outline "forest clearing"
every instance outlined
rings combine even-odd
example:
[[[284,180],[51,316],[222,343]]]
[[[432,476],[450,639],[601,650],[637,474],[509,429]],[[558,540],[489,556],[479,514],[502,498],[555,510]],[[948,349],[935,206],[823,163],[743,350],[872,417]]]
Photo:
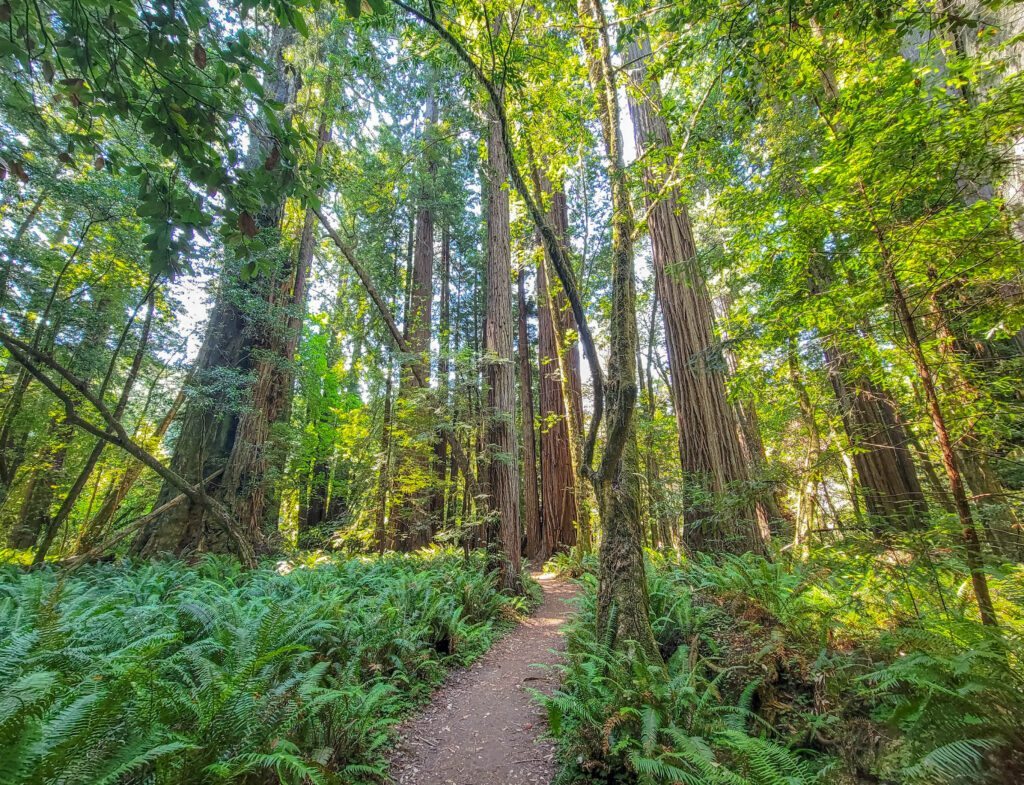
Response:
[[[1024,0],[343,0],[0,0],[0,785],[980,785],[1024,782]]]

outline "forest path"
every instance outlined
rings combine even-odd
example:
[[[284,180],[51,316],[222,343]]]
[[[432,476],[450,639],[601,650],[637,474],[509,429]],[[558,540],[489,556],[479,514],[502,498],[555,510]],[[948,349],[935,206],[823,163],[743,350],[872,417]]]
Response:
[[[391,776],[398,785],[548,785],[556,772],[554,742],[540,738],[547,728],[542,708],[532,701],[531,687],[548,694],[556,687],[557,673],[535,666],[559,663],[565,645],[561,629],[572,609],[566,601],[576,594],[575,587],[550,575],[535,575],[543,590],[543,601],[534,614],[501,639],[472,667],[454,672],[434,694],[426,710],[398,727],[400,740],[392,759]]]

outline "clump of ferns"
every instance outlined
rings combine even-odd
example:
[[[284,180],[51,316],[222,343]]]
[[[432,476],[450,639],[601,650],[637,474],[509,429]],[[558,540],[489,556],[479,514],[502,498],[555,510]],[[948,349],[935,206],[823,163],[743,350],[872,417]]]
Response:
[[[440,654],[429,644],[440,634],[482,641],[492,634],[492,618],[468,620],[462,602],[488,580],[481,567],[446,553],[426,557],[320,561],[282,575],[276,570],[243,571],[230,559],[206,557],[194,569],[177,563],[95,565],[63,577],[46,570],[29,573],[0,569],[0,757],[5,785],[122,783],[368,783],[381,781],[390,727],[455,657]],[[489,611],[479,604],[470,611],[474,617]],[[471,576],[460,583],[451,579],[464,571]]]
[[[547,710],[551,732],[558,740],[565,765],[559,776],[559,783],[596,780],[628,783],[727,783],[731,785],[798,785],[820,781],[824,763],[809,754],[792,751],[771,738],[771,729],[750,709],[759,682],[749,682],[735,701],[726,700],[721,685],[732,669],[710,670],[687,644],[677,646],[665,665],[649,663],[638,649],[628,658],[595,636],[592,595],[588,592],[581,604],[582,612],[571,625],[566,665],[560,666],[563,686],[549,698],[539,696]],[[694,628],[691,607],[672,604],[663,629],[677,625],[688,632]],[[668,605],[659,599],[653,605]]]
[[[906,782],[934,785],[984,782],[1015,782],[1024,777],[1024,730],[1019,719],[1024,715],[1024,640],[1011,629],[993,630],[968,620],[948,621],[945,629],[930,629],[923,625],[902,628],[884,636],[881,642],[892,658],[860,679],[865,693],[875,701],[875,715],[899,731],[904,741],[897,758],[889,765],[900,770]]]

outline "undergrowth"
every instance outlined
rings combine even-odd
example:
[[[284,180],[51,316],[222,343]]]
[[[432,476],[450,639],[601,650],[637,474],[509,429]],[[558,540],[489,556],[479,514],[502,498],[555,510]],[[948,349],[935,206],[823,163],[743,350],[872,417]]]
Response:
[[[957,565],[909,562],[850,552],[809,563],[772,563],[751,555],[670,563],[653,552],[648,576],[652,623],[665,665],[646,663],[637,651],[626,657],[595,638],[596,588],[593,562],[566,555],[552,567],[580,575],[579,613],[570,625],[562,688],[544,702],[563,763],[558,783],[789,785],[875,782],[914,785],[971,785],[1020,782],[1024,776],[1024,658],[1020,621],[1024,571],[1007,568],[992,580],[1004,625],[997,633],[979,624]]]
[[[416,556],[337,560],[323,556],[247,572],[229,559],[206,557],[194,568],[177,562],[95,565],[66,574],[49,570],[26,573],[13,565],[0,568],[0,777],[5,785],[93,785],[131,783],[369,783],[383,780],[391,726],[424,696],[450,666],[467,663],[487,649],[502,619],[512,619],[520,604],[498,593],[479,556],[467,564],[460,555],[439,550]]]

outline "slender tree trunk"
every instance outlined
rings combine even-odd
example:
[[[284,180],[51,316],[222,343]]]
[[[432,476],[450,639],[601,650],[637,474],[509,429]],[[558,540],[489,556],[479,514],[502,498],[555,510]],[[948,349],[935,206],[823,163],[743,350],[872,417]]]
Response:
[[[651,164],[643,171],[656,286],[662,304],[673,401],[679,436],[679,451],[685,482],[697,486],[687,496],[685,544],[691,552],[734,553],[766,551],[752,504],[726,516],[707,501],[732,492],[744,493],[748,474],[722,375],[707,359],[715,342],[711,301],[699,266],[685,201],[675,188],[665,196],[668,168]],[[666,121],[660,115],[661,93],[657,81],[648,78],[647,63],[651,53],[649,38],[643,33],[628,44],[631,86],[629,103],[638,155],[644,156],[671,148],[672,142]]]
[[[958,441],[957,456],[963,477],[974,495],[980,523],[992,550],[1007,560],[1018,561],[1024,556],[1024,539],[1021,532],[1021,524],[1008,500],[1002,481],[989,465],[983,445],[975,427],[969,427]],[[939,350],[954,377],[949,387],[951,392],[961,398],[965,406],[976,406],[985,397],[972,378],[968,366],[970,339],[954,326],[951,303],[939,284],[937,272],[930,268],[932,316],[939,342]],[[978,360],[978,352],[973,355]]]
[[[737,398],[733,403],[737,429],[737,436],[742,451],[744,464],[749,467],[755,478],[762,481],[767,477],[768,459],[762,436],[756,401],[752,396]],[[756,500],[756,511],[760,530],[768,536],[778,533],[783,522],[791,517],[784,508],[777,483],[771,482],[764,492],[758,494]],[[719,325],[726,323],[733,306],[732,292],[726,290],[721,296],[713,300]],[[726,344],[722,350],[728,374],[735,375],[738,365],[736,355],[727,345],[729,337],[727,330],[721,329],[721,338]]]
[[[573,467],[579,467],[584,443],[584,419],[578,342],[575,338],[577,326],[561,285],[550,271],[551,258],[546,258],[548,288],[551,295],[551,317],[554,322],[554,336],[559,366],[562,395],[564,400]],[[574,496],[575,532],[563,531],[562,538],[570,544],[578,539],[580,548],[586,553],[591,552],[593,544],[585,486],[574,472],[571,476],[571,491]],[[541,176],[541,186],[551,193],[549,219],[563,247],[568,247],[569,222],[567,201],[563,187],[552,188],[545,177]]]
[[[898,417],[895,404],[887,392],[864,375],[854,370],[849,356],[832,341],[825,347],[825,358],[830,383],[840,408],[840,415],[851,449],[853,462],[871,525],[881,534],[888,525],[903,529],[923,528],[927,521],[927,505],[909,446],[910,437]]]
[[[428,384],[430,373],[429,357],[433,292],[434,252],[434,230],[433,181],[437,167],[432,157],[427,166],[427,182],[422,184],[419,195],[419,207],[416,215],[410,284],[405,322],[405,338],[414,357],[400,379],[399,405],[403,427],[417,432],[433,430],[433,423],[421,390]],[[403,495],[397,510],[395,544],[398,550],[410,552],[429,544],[433,535],[433,525],[430,517],[433,495],[430,487],[418,487]],[[432,477],[430,471],[432,449],[416,440],[415,444],[405,447],[399,463],[398,476],[409,482],[429,486]],[[436,100],[431,92],[426,101],[423,137],[425,155],[432,156],[430,148],[438,117]]]
[[[48,434],[47,458],[35,469],[17,522],[11,533],[11,547],[29,548],[35,546],[52,526],[53,518],[51,512],[57,489],[63,479],[64,468],[76,431],[59,416],[54,416]],[[101,289],[96,299],[95,312],[85,330],[82,342],[78,345],[69,361],[71,367],[81,366],[80,377],[87,381],[100,373],[100,369],[79,354],[104,345],[110,330],[109,295]],[[108,365],[108,371],[99,392],[102,397],[123,344],[119,343]],[[54,341],[58,331],[55,327],[50,340]],[[126,327],[122,335],[122,342],[130,328]]]
[[[328,439],[325,432],[333,425],[331,412],[322,411],[328,407],[323,404],[317,413],[316,442],[307,480],[300,489],[301,499],[298,512],[298,534],[300,543],[310,532],[319,528],[327,519],[327,497],[329,481],[330,454],[333,450],[333,439]],[[290,299],[291,311],[289,315],[288,338],[295,345],[287,345],[285,353],[289,360],[293,360],[301,337],[306,306],[306,290],[316,243],[314,232],[316,219],[312,209],[307,207],[304,212],[297,253],[295,281]],[[326,144],[330,141],[331,133],[326,100],[330,98],[334,78],[327,76],[323,89],[325,104],[320,115],[314,164],[321,165]],[[286,410],[282,413],[281,422],[290,420],[294,386],[294,374],[289,370],[282,382],[287,394]],[[332,330],[331,345],[327,366],[328,374],[322,383],[326,386],[338,383],[332,371],[332,361],[338,354],[336,338]],[[335,314],[342,306],[343,281],[339,278],[339,289],[335,303]],[[326,390],[323,399],[330,400]]]
[[[599,556],[599,578],[597,620],[599,638],[639,647],[651,663],[662,662],[649,620],[649,601],[643,553],[644,534],[639,514],[639,465],[634,413],[637,399],[635,360],[637,341],[635,277],[632,238],[634,223],[623,154],[616,85],[606,18],[599,0],[580,0],[581,34],[589,62],[589,75],[599,108],[609,164],[608,168],[612,198],[612,285],[609,338],[609,358],[605,388],[606,442],[594,484],[600,512],[602,538]]]
[[[47,523],[42,541],[35,555],[33,564],[42,564],[55,536],[69,516],[82,491],[85,487],[105,448],[106,442],[102,440],[97,440],[91,452],[65,497],[58,511]],[[119,420],[123,417],[148,348],[150,333],[155,310],[155,292],[151,291],[147,294],[149,303],[136,350],[123,385],[121,393],[113,411],[114,417]]]
[[[19,368],[13,388],[4,405],[0,425],[0,506],[6,500],[25,458],[29,439],[29,431],[19,426],[18,421],[26,395],[33,380],[27,369]],[[52,316],[68,271],[89,239],[93,222],[89,222],[85,227],[73,251],[66,260],[51,286],[40,316],[31,335],[31,347],[39,349],[45,341],[53,342],[60,328]],[[50,503],[39,500],[32,502],[30,493],[21,508],[18,520],[9,535],[8,548],[31,548],[39,535],[31,510],[40,509],[48,513]],[[69,214],[63,222],[57,238],[51,243],[53,247],[59,246],[69,230],[71,218]],[[33,482],[35,472],[27,485],[31,487],[31,493],[46,493],[51,486]],[[26,317],[22,333],[26,334],[29,323]],[[51,449],[47,454],[47,461],[55,457]],[[36,518],[42,526],[44,519]],[[15,364],[7,368],[19,367]]]
[[[438,384],[437,391],[440,412],[448,412],[451,404],[450,385],[450,345],[451,341],[450,288],[451,243],[448,225],[442,227],[440,264],[439,329]],[[449,460],[448,455],[448,442],[442,438],[437,438],[434,447],[433,462],[436,480],[432,504],[432,518],[437,521],[438,530],[445,530],[447,523],[446,499],[448,490],[447,477]]]
[[[389,366],[386,381],[380,453],[380,466],[378,474],[377,504],[375,514],[375,536],[377,552],[383,554],[387,545],[386,513],[390,488],[390,474],[392,411],[392,378]]]
[[[125,471],[116,488],[106,496],[98,511],[82,528],[74,548],[75,555],[80,555],[89,551],[102,537],[109,522],[145,469],[144,465],[133,460]],[[168,411],[159,423],[151,436],[142,442],[144,447],[151,452],[158,446],[183,405],[186,397],[184,387],[176,397]]]
[[[648,508],[651,519],[652,547],[664,550],[676,548],[672,537],[673,527],[668,513],[663,485],[661,480],[657,446],[653,441],[646,450],[642,449],[649,503]],[[652,367],[653,363],[659,302],[656,290],[652,298],[652,307],[648,333],[646,367],[642,367],[640,357],[638,353],[638,372],[646,409],[648,425],[652,428],[655,421],[655,413],[658,407],[657,397],[653,383]]]
[[[304,513],[299,519],[299,532],[300,540],[307,538],[329,520],[336,520],[328,504],[332,482],[332,463],[335,447],[335,433],[338,423],[335,411],[339,401],[339,378],[335,369],[342,355],[338,334],[337,320],[348,307],[346,277],[343,271],[338,277],[332,320],[328,327],[328,337],[326,351],[326,373],[309,399],[307,409],[315,429],[315,439],[308,483],[308,493]]]
[[[533,388],[531,357],[527,328],[527,303],[524,284],[525,268],[521,268],[517,276],[519,380],[522,437],[523,497],[524,506],[523,517],[526,539],[525,555],[530,559],[538,559],[543,547],[539,504]]]
[[[894,526],[899,529],[918,529],[927,526],[927,506],[908,444],[910,438],[898,417],[895,401],[868,377],[855,369],[853,358],[834,338],[826,338],[823,346],[830,381],[840,406],[841,419],[849,441],[870,522],[879,534],[885,535],[885,527]],[[837,107],[840,99],[838,82],[832,69],[824,66],[819,72],[823,92],[829,107]],[[811,295],[819,295],[832,285],[834,276],[830,268],[819,265],[810,274]],[[810,24],[814,37],[823,43],[825,34],[818,21],[812,17]],[[837,137],[840,129],[832,119],[826,119],[831,133]]]
[[[966,559],[982,623],[994,627],[998,623],[990,595],[981,546],[955,452],[938,396],[932,372],[922,347],[912,313],[908,304],[883,232],[874,215],[864,186],[861,181],[859,188],[878,242],[882,261],[882,270],[893,300],[894,308],[922,386],[929,415],[936,434],[942,460],[961,527]]]
[[[501,127],[489,110],[487,213],[487,289],[484,354],[487,391],[485,473],[489,512],[488,548],[500,571],[502,588],[516,592],[521,591],[521,532],[516,421],[515,367],[513,356],[513,322],[511,298],[511,245],[509,195],[506,187],[507,167]]]
[[[819,465],[821,453],[821,440],[815,410],[803,380],[796,351],[795,343],[791,339],[787,357],[791,383],[797,394],[798,407],[807,435],[803,464],[800,476],[796,519],[794,529],[793,544],[795,552],[805,560],[809,554],[809,533],[815,529],[817,498],[818,488],[822,481],[821,470]]]

